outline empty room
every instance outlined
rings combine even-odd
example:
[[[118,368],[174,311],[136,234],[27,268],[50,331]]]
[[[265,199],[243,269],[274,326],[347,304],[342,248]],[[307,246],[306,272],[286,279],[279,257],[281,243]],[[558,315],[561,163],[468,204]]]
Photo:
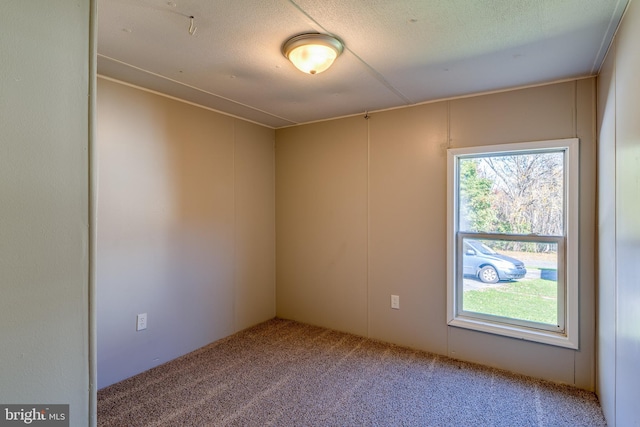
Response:
[[[45,413],[70,426],[180,425],[299,426],[422,425],[445,426],[640,425],[637,404],[640,351],[640,239],[639,72],[640,8],[634,0],[472,0],[341,1],[73,0],[58,2],[9,0],[1,19],[0,263],[2,275],[0,370],[0,425],[37,424]]]

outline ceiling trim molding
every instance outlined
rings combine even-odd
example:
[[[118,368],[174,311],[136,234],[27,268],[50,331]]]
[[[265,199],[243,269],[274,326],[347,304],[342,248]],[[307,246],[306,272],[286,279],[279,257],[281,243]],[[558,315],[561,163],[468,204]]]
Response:
[[[279,128],[242,117],[219,110],[200,104],[151,89],[101,74],[97,74],[97,78],[113,82],[136,89],[183,103],[197,107],[220,114],[226,116],[237,119],[271,129],[277,129]],[[297,125],[297,123],[291,126]]]
[[[262,110],[205,90],[199,88],[141,68],[102,54],[97,54],[98,59],[102,59],[116,65],[130,69],[156,78],[176,86],[188,89],[239,107],[253,111],[281,122],[286,122],[292,125],[299,124],[294,120],[288,119]],[[278,126],[269,125],[265,123],[254,120],[248,119],[236,114],[227,112],[199,103],[188,101],[182,98],[164,93],[155,89],[132,83],[130,85],[141,89],[145,89],[149,91],[206,108],[223,114],[272,128],[276,128]],[[99,65],[98,76],[107,77],[119,82],[127,84],[125,81],[120,79],[116,76],[105,74]]]
[[[282,129],[310,124],[323,122],[360,116],[369,116],[373,114],[419,106],[429,104],[483,96],[508,92],[525,89],[547,86],[551,85],[578,81],[597,77],[597,73],[592,75],[557,80],[527,85],[517,86],[495,90],[455,96],[425,101],[408,105],[404,105],[375,110],[371,110],[363,111],[358,113],[318,120],[277,127],[275,129]]]
[[[631,1],[626,2],[622,0],[618,0],[609,22],[608,26],[593,64],[591,72],[596,74],[600,74],[606,58],[613,44],[614,43],[622,21],[630,5]],[[619,15],[619,10],[622,3],[624,3],[624,9]],[[608,36],[610,36],[609,43],[603,51]],[[611,27],[615,25],[615,28]]]

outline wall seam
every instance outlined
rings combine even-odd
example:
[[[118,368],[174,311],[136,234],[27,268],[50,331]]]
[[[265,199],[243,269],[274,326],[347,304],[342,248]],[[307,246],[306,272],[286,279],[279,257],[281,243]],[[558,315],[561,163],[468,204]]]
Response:
[[[613,282],[614,300],[614,335],[613,339],[614,347],[614,356],[613,415],[613,424],[615,427],[618,417],[618,404],[617,400],[618,394],[618,387],[617,383],[618,373],[617,365],[618,357],[618,349],[617,345],[618,331],[618,310],[619,306],[618,301],[618,262],[617,258],[618,240],[618,194],[617,141],[617,132],[618,128],[617,119],[617,108],[618,104],[617,87],[617,40],[614,40],[614,47],[612,63],[613,88],[614,95],[613,134],[614,179],[614,249],[614,278]]]
[[[577,138],[578,136],[578,86],[578,82],[574,80],[573,85],[573,117],[574,137]]]
[[[273,265],[273,312],[274,318],[277,317],[277,285],[278,281],[277,260],[277,229],[278,231],[277,222],[277,189],[276,187],[277,183],[276,170],[276,159],[277,139],[276,132],[274,129],[273,134],[272,150],[273,156],[272,160],[273,172],[273,178],[272,180],[273,190],[273,255],[272,259]]]
[[[370,151],[370,116],[365,113],[366,126],[367,148],[367,193],[366,198],[367,202],[366,211],[367,220],[366,253],[366,301],[367,323],[367,337],[371,338],[370,325],[370,320],[371,316],[370,309]]]
[[[598,109],[598,79],[596,76],[591,84],[592,104],[591,110],[592,114],[592,124],[591,128],[593,144],[594,168],[594,202],[592,206],[594,214],[593,226],[595,230],[593,238],[593,246],[594,250],[593,255],[593,296],[594,294],[593,311],[595,318],[592,335],[593,345],[593,352],[591,374],[591,384],[595,393],[597,390],[597,380],[598,336],[598,303],[599,257],[598,253],[599,243],[599,234],[598,229],[599,225],[598,188],[599,161],[598,156],[598,135],[597,131]]]
[[[96,272],[97,236],[97,172],[98,174],[96,147],[96,107],[97,79],[96,75],[97,49],[97,0],[90,0],[89,9],[89,49],[88,54],[89,64],[88,87],[88,187],[88,287],[88,392],[88,425],[92,427],[97,426],[97,294],[97,276]]]
[[[445,157],[448,156],[447,151],[451,146],[451,101],[446,101],[446,144]],[[445,318],[446,335],[445,336],[446,356],[451,357],[450,355],[451,351],[450,346],[450,333],[451,329],[448,324],[448,319]],[[449,298],[448,293],[451,292],[447,288],[447,296],[445,309],[445,313],[448,313],[449,307]],[[445,183],[449,180],[449,171],[447,166],[446,173],[446,177]],[[447,225],[447,235],[445,241],[449,241],[450,237],[449,232],[449,228]],[[449,194],[446,194],[446,199],[448,204]],[[446,222],[450,221],[450,218],[446,217]],[[447,257],[451,256],[447,252]],[[447,187],[448,192],[448,186],[446,183]],[[446,284],[449,286],[449,283]]]
[[[574,81],[572,86],[573,90],[573,127],[574,137],[578,138],[577,124],[578,118],[578,92],[577,81]],[[580,291],[577,296],[578,300],[578,328],[580,328],[578,332],[578,340],[580,343],[580,335],[582,327],[580,319],[581,317],[582,310],[580,302]],[[573,385],[576,386],[576,377],[577,351],[573,351]],[[580,215],[578,212],[578,239],[580,236]],[[578,256],[578,264],[580,261],[581,255],[579,251]],[[581,163],[579,159],[578,167],[580,171]],[[578,281],[580,277],[580,269],[578,272]],[[578,188],[578,192],[580,195],[580,188]],[[578,210],[579,208],[579,201],[578,203]],[[565,308],[567,303],[565,302]]]
[[[232,160],[233,182],[233,231],[233,253],[232,257],[233,261],[232,270],[232,334],[238,331],[239,324],[237,312],[237,285],[237,273],[236,269],[237,265],[237,254],[238,236],[237,217],[238,213],[237,204],[237,193],[236,158],[236,118],[232,122]]]

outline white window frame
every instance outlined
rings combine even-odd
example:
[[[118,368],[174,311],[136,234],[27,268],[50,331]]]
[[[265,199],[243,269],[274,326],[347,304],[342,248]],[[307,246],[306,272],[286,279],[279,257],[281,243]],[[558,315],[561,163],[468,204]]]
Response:
[[[579,349],[579,277],[578,272],[579,248],[578,243],[579,221],[578,209],[579,205],[579,138],[564,139],[448,149],[447,155],[447,325],[573,349]],[[458,158],[511,154],[523,154],[561,150],[565,152],[564,161],[564,237],[558,247],[558,264],[559,286],[562,281],[564,285],[559,294],[558,302],[560,319],[557,330],[534,328],[516,320],[498,318],[497,316],[469,315],[458,309],[462,296],[462,273],[458,274],[462,261],[458,259],[458,247],[463,237],[480,238],[487,237],[487,233],[464,233],[458,231]],[[504,235],[505,239],[527,240],[528,236]],[[496,233],[488,233],[495,237]]]

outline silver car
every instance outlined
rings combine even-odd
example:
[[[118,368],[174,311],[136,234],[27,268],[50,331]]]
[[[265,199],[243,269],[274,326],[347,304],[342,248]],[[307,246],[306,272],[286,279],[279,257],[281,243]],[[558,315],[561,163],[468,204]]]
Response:
[[[463,268],[464,275],[469,275],[479,278],[482,282],[489,283],[518,279],[525,277],[527,271],[522,261],[505,255],[500,254],[479,241],[467,239],[464,241]]]

